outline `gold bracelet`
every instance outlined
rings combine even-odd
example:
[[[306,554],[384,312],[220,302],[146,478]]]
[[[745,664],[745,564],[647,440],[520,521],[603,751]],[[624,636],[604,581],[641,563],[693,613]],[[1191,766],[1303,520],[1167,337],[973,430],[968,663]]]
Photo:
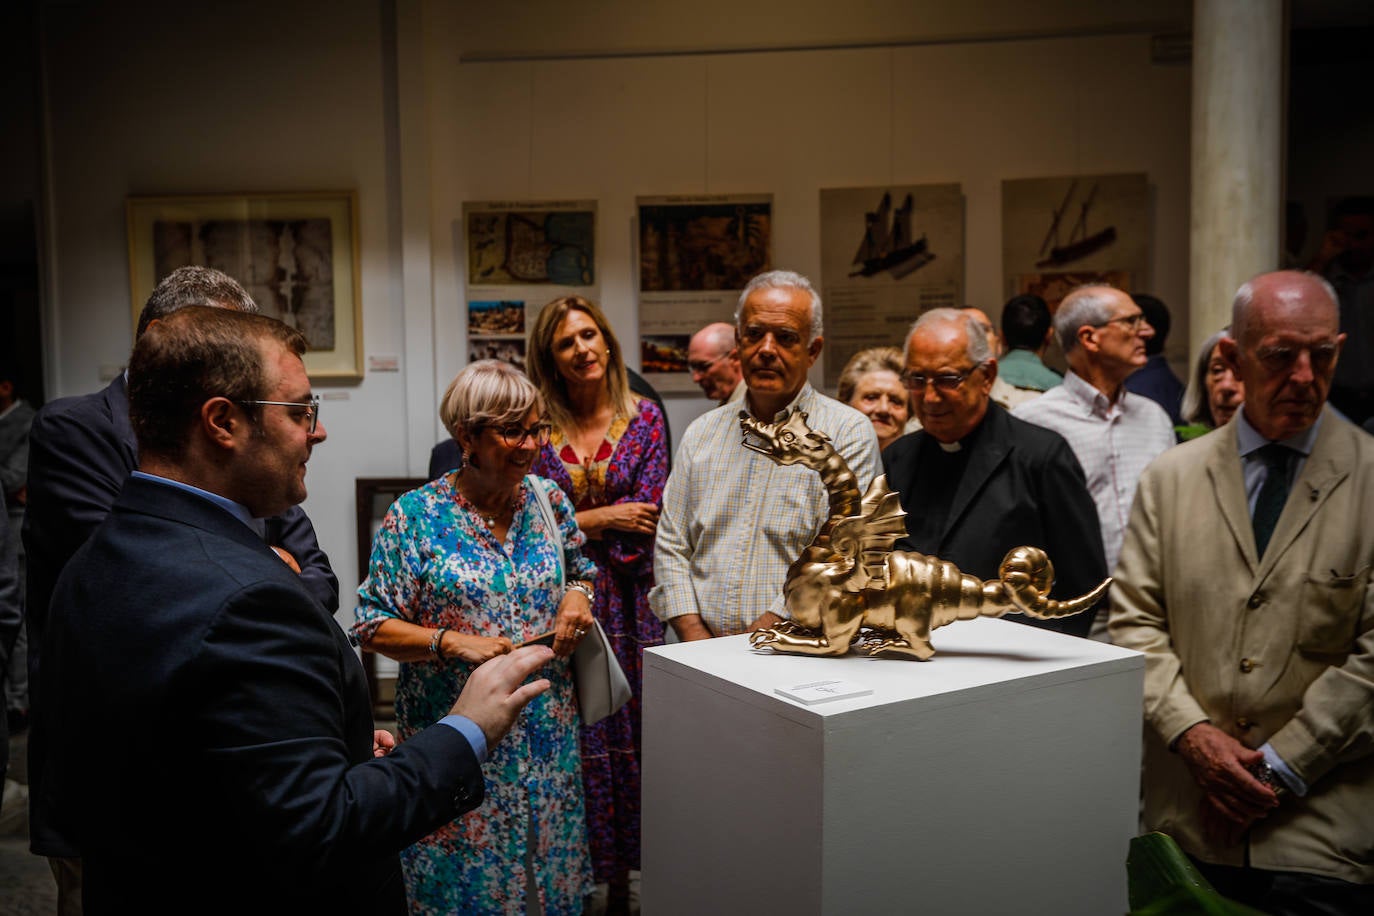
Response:
[[[429,643],[429,651],[436,659],[442,661],[441,646],[443,635],[451,629],[445,625],[435,630]]]

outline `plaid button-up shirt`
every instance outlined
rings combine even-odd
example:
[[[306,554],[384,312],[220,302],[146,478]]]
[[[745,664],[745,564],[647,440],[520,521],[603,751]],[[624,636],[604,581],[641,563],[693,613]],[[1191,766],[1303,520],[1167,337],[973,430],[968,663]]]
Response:
[[[762,455],[744,449],[738,417],[745,401],[725,404],[696,419],[686,431],[667,483],[655,547],[655,586],[648,597],[653,611],[663,620],[699,613],[714,636],[743,633],[765,610],[784,616],[781,592],[787,568],[810,542],[829,515],[829,497],[818,472],[800,465],[781,466]],[[810,428],[827,434],[865,491],[878,470],[879,449],[871,421],[851,407],[818,393],[808,383],[788,407],[806,411]]]

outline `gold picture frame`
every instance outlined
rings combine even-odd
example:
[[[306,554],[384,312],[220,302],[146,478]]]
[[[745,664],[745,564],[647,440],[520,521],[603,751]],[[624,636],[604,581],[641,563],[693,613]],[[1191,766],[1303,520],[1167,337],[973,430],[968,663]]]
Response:
[[[359,380],[363,374],[363,359],[357,193],[353,191],[129,197],[126,203],[133,323],[137,318],[157,282],[177,267],[195,264],[218,268],[241,283],[265,313],[299,327],[311,344],[303,360],[310,378],[318,380]]]

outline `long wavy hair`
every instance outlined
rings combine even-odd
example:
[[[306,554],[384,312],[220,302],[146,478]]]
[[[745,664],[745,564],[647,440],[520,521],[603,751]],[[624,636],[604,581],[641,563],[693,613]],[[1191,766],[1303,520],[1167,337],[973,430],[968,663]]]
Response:
[[[564,296],[551,301],[542,308],[529,333],[526,362],[526,371],[543,396],[550,421],[562,430],[569,430],[573,416],[565,380],[556,365],[552,350],[553,340],[558,327],[570,311],[578,310],[590,317],[599,330],[608,348],[608,362],[605,380],[616,417],[634,417],[637,412],[637,400],[630,390],[621,346],[603,312],[592,302],[580,296]]]

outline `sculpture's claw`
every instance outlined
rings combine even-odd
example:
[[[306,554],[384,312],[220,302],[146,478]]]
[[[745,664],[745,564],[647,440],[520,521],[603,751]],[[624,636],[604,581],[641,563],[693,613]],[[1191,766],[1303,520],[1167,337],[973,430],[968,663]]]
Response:
[[[864,642],[860,649],[866,655],[873,657],[894,649],[911,649],[910,643],[906,639],[899,637],[888,637],[878,638],[874,637]]]
[[[757,630],[750,634],[750,643],[752,648],[761,648],[770,646],[776,643],[781,635],[775,629],[771,628],[767,628]]]
[[[758,649],[769,648],[781,652],[799,652],[805,654],[829,653],[829,644],[826,640],[824,632],[785,621],[774,627],[757,630],[750,634],[751,647]]]

